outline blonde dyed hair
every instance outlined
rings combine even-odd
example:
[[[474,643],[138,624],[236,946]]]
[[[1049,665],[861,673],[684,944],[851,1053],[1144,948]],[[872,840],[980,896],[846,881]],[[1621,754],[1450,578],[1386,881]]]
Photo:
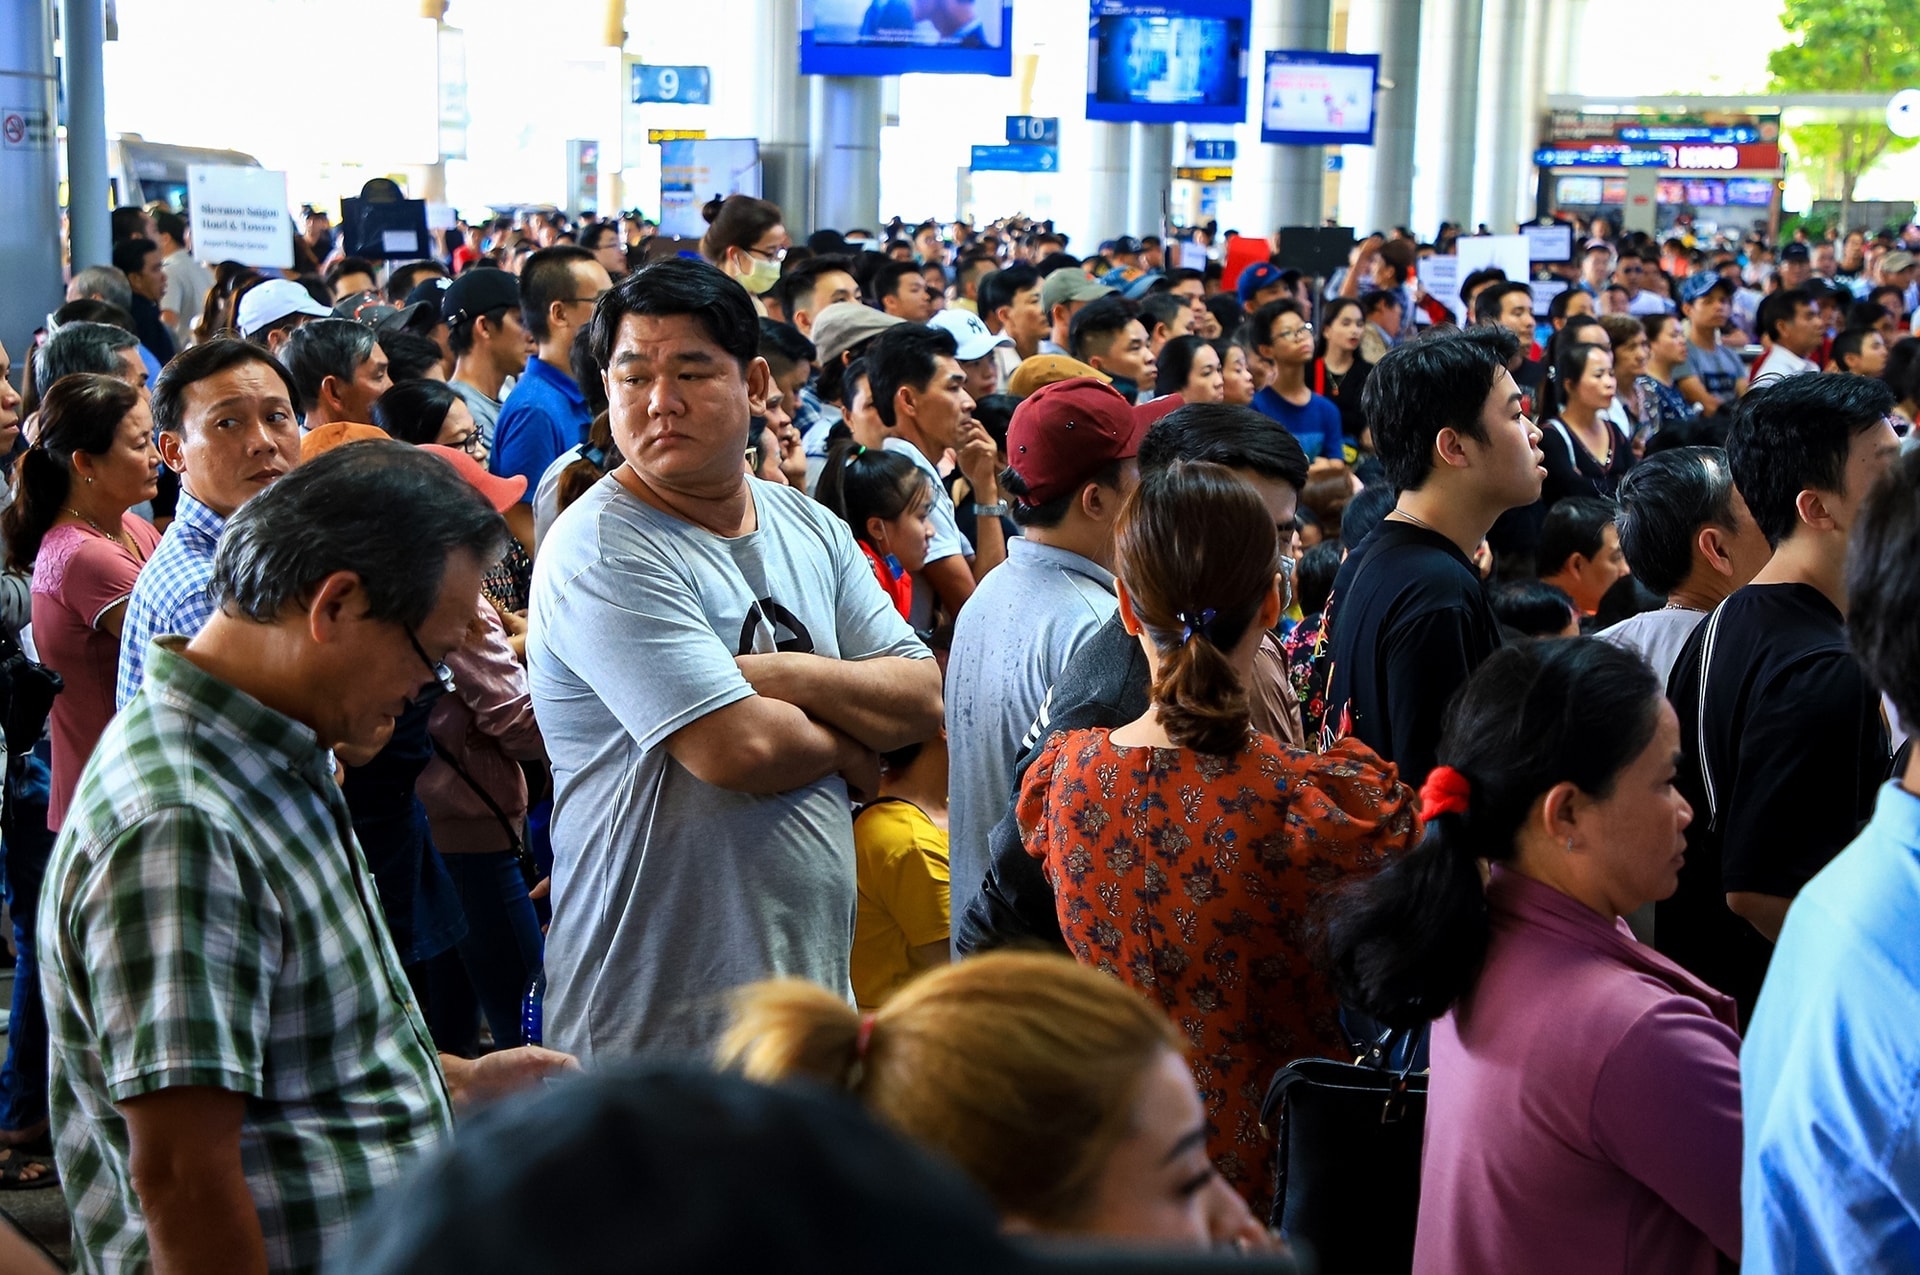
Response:
[[[1164,1015],[1119,981],[1063,957],[1026,953],[991,953],[927,973],[902,988],[875,1013],[864,1058],[856,1056],[862,1016],[838,997],[811,983],[789,979],[754,984],[736,994],[733,1022],[718,1048],[719,1063],[759,1082],[808,1079],[852,1092],[885,1124],[954,1161],[1008,1214],[1044,1229],[1071,1231],[1089,1208],[1105,1162],[1129,1131],[1141,1083],[1168,1050],[1184,1054],[1185,1042]]]

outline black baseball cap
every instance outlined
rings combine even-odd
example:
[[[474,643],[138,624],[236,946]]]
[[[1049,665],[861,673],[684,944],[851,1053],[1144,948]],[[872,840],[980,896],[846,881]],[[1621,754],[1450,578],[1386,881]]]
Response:
[[[519,308],[521,298],[519,285],[516,277],[507,271],[491,267],[475,267],[458,276],[440,293],[439,312],[445,322],[451,326],[467,324],[481,316],[503,308]]]
[[[1295,1258],[1108,1250],[1075,1243],[1025,1244],[1006,1237],[993,1205],[955,1168],[882,1127],[848,1096],[812,1085],[770,1087],[702,1069],[656,1065],[598,1071],[502,1103],[462,1123],[448,1144],[418,1160],[404,1178],[381,1189],[326,1269],[334,1275],[618,1275],[645,1270],[697,1275],[769,1270],[789,1275],[945,1275],[1066,1273],[1289,1275],[1302,1269]]]

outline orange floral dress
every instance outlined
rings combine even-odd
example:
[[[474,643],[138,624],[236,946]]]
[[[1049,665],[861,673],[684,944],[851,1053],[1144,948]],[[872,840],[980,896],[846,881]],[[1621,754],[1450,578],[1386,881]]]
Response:
[[[1191,1043],[1190,1058],[1208,1114],[1208,1151],[1222,1173],[1264,1218],[1272,1190],[1272,1143],[1259,1132],[1259,1106],[1274,1071],[1294,1058],[1349,1055],[1320,944],[1317,907],[1332,891],[1411,848],[1418,836],[1417,799],[1392,766],[1355,739],[1320,754],[1290,749],[1250,729],[1245,749],[1233,756],[1113,744],[1107,729],[1055,733],[1025,776],[1016,814],[1027,851],[1045,864],[1065,938],[1079,961],[1113,974],[1163,1006]]]

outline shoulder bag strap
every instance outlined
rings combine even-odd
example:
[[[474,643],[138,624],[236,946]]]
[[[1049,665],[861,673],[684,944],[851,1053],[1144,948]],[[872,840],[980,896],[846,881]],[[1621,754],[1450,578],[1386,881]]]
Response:
[[[1701,650],[1699,687],[1696,706],[1696,748],[1699,758],[1703,794],[1707,807],[1707,827],[1717,830],[1718,814],[1717,788],[1708,758],[1706,737],[1707,703],[1711,666],[1723,605],[1715,608],[1708,619]]]
[[[492,796],[439,740],[430,737],[434,752],[482,801],[500,824],[510,839],[510,846],[524,871],[537,871],[522,837],[514,822]],[[529,874],[529,886],[535,882]]]

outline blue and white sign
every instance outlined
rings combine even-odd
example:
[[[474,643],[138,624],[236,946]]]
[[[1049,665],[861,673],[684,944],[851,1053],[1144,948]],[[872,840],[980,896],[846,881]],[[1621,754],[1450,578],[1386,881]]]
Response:
[[[1059,153],[1057,147],[1028,145],[1001,145],[997,146],[972,146],[970,168],[975,172],[1051,173],[1059,171]]]
[[[711,69],[704,66],[667,66],[635,63],[632,68],[630,100],[634,104],[665,103],[706,105],[711,103]]]
[[[1237,159],[1237,143],[1231,138],[1190,138],[1188,145],[1189,162],[1196,165],[1231,164]]]
[[[1059,117],[1007,116],[1005,142],[1014,145],[1032,145],[1057,146],[1059,141]]]
[[[1618,137],[1624,142],[1683,143],[1698,143],[1724,145],[1753,144],[1761,141],[1760,130],[1751,126],[1712,127],[1708,126],[1624,126],[1617,130]]]
[[[1305,145],[1371,145],[1374,139],[1375,105],[1380,60],[1377,54],[1350,54],[1308,50],[1278,50],[1267,53],[1263,92],[1261,142],[1268,144]]]

